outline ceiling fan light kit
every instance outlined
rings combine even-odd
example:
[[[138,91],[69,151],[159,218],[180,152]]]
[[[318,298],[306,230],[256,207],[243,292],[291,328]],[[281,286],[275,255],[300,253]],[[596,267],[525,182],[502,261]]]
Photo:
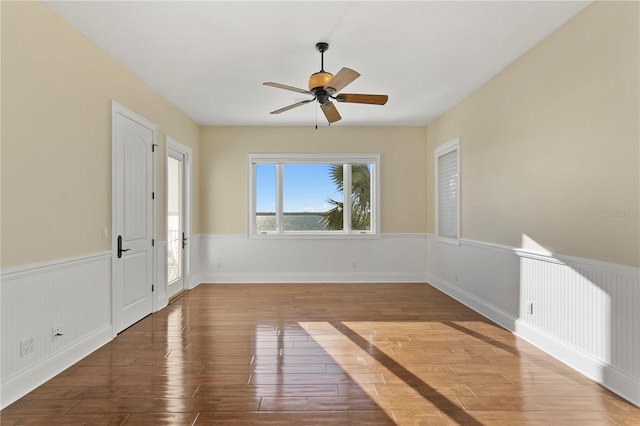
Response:
[[[312,74],[309,79],[309,90],[312,91],[315,89],[322,88],[328,84],[333,77],[331,73],[321,71],[316,73]]]
[[[264,85],[302,93],[312,95],[312,99],[304,100],[271,112],[271,114],[278,114],[314,101],[318,102],[329,124],[339,121],[341,117],[331,99],[341,102],[380,105],[384,105],[388,99],[388,95],[350,94],[338,94],[341,90],[361,75],[359,73],[351,69],[344,67],[335,75],[324,70],[324,52],[328,50],[329,45],[325,42],[320,42],[316,44],[316,48],[321,54],[321,69],[309,77],[308,90],[282,84],[271,82],[265,82]]]

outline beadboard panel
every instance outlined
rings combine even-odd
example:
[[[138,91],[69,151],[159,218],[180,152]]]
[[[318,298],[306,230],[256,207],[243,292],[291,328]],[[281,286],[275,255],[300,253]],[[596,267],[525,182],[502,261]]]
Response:
[[[155,254],[156,258],[155,264],[156,272],[155,270],[154,291],[154,313],[162,309],[168,305],[167,288],[167,241],[158,241],[156,244]]]
[[[200,248],[200,281],[209,283],[234,282],[252,283],[259,282],[425,282],[426,264],[425,265],[427,239],[425,234],[385,234],[380,238],[305,239],[249,238],[245,235],[203,235],[199,236]]]
[[[521,249],[474,241],[462,240],[459,246],[439,242],[430,235],[428,239],[427,279],[429,283],[532,343],[591,378],[638,405],[640,399],[640,269],[574,257],[525,251]]]
[[[190,262],[191,270],[190,283],[188,283],[188,289],[194,288],[202,282],[201,277],[201,235],[192,235],[189,244],[191,245],[190,250]]]
[[[1,407],[6,406],[109,341],[112,337],[111,314],[111,252],[106,252],[85,256],[3,270],[1,274],[1,352],[2,360],[0,373],[1,381]],[[21,354],[21,341],[33,340],[33,352]],[[59,327],[62,335],[54,338],[51,331],[54,326]]]

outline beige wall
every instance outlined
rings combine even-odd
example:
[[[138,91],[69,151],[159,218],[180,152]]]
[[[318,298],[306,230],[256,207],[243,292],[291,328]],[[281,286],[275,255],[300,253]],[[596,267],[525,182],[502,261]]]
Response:
[[[428,127],[428,169],[432,171],[434,147],[461,136],[461,207],[462,237],[520,247],[525,236],[551,252],[635,266],[640,265],[640,236],[639,65],[639,3],[598,2],[591,5],[446,114]],[[434,207],[433,192],[430,186],[428,195],[429,233],[434,231]]]
[[[247,234],[248,182],[248,153],[380,153],[381,161],[381,229],[383,233],[422,233],[426,231],[426,171],[424,166],[426,159],[425,127],[322,127],[316,130],[312,125],[305,127],[203,127],[201,134],[201,221],[203,233],[230,234]]]
[[[2,219],[2,268],[110,250],[110,239],[101,239],[102,226],[111,226],[111,98],[160,126],[158,140],[160,148],[156,163],[158,199],[157,206],[157,234],[159,239],[164,240],[165,133],[194,149],[194,194],[198,194],[198,168],[199,128],[196,124],[42,4],[31,2],[2,2],[1,40],[2,46],[2,169],[1,173]],[[194,199],[194,232],[199,232],[199,205],[197,195]]]
[[[28,2],[2,2],[2,176],[2,268],[108,250],[110,242],[101,238],[101,227],[110,225],[111,98],[159,125],[157,234],[164,238],[164,135],[168,134],[194,149],[193,233],[246,233],[247,185],[247,152],[381,152],[382,233],[433,232],[433,148],[459,135],[462,142],[462,237],[522,247],[524,235],[553,252],[638,266],[640,255],[640,199],[638,105],[638,3],[596,2],[426,129],[419,127],[327,127],[253,128],[200,127],[41,4]]]

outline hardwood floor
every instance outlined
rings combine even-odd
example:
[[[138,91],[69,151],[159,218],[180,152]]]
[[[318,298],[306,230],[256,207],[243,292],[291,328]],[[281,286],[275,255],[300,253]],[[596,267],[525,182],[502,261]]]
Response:
[[[108,344],[0,412],[1,425],[123,424],[318,425],[454,424],[473,425],[505,424],[584,425],[640,424],[640,410],[426,284],[282,284],[201,285],[162,310],[137,323]]]

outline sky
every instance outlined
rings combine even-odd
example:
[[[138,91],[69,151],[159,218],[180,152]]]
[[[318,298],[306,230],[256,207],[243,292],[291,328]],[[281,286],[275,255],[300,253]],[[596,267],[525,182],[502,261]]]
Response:
[[[325,202],[329,198],[342,200],[342,193],[336,193],[335,184],[331,181],[329,173],[329,164],[284,164],[283,169],[283,212],[324,212],[334,207]],[[261,212],[275,212],[275,164],[257,164],[255,173],[256,179],[256,211]]]

